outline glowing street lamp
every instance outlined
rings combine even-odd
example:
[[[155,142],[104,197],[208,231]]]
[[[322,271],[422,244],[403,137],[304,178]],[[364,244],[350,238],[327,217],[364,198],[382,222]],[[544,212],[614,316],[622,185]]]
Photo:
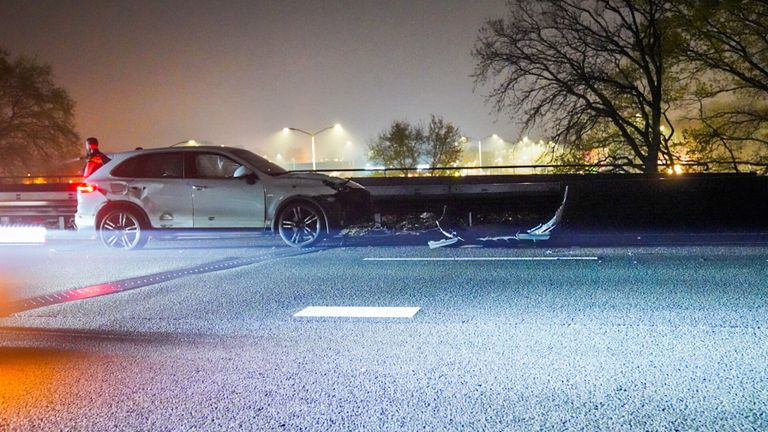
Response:
[[[478,148],[478,166],[481,167],[483,166],[482,157],[482,142],[487,139],[490,138],[499,139],[498,135],[494,133],[495,134],[488,135],[482,138],[478,139],[477,138]],[[463,141],[467,142],[471,140],[471,138],[469,137],[462,137]]]
[[[315,140],[315,136],[321,133],[332,129],[337,130],[341,130],[341,126],[339,123],[329,126],[312,133],[306,131],[298,128],[288,127],[283,128],[283,132],[287,133],[291,131],[302,133],[311,137],[312,164],[313,171],[317,170],[316,169],[316,163]]]

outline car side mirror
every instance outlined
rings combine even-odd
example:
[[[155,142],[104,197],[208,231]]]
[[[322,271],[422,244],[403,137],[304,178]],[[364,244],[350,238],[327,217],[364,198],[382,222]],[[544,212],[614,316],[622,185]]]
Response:
[[[233,177],[239,179],[245,179],[248,184],[255,184],[257,177],[253,171],[245,166],[241,166],[234,172]]]

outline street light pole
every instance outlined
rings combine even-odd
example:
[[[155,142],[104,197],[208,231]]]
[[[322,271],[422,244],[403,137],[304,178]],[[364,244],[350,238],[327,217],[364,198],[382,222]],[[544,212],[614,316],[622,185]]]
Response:
[[[341,124],[335,124],[319,130],[313,133],[297,128],[291,127],[287,127],[282,130],[286,132],[291,131],[298,132],[310,136],[311,140],[312,168],[312,170],[316,172],[316,152],[315,139],[316,135],[331,129],[341,129]]]
[[[483,166],[482,157],[482,140],[478,140],[478,155],[479,167],[481,167]]]
[[[312,168],[314,172],[316,169],[316,153],[315,138],[315,134],[311,134],[311,144],[312,164]]]
[[[482,146],[482,142],[487,139],[490,138],[500,139],[498,135],[494,133],[495,134],[488,135],[482,138],[478,139],[477,138],[478,148],[478,167],[482,167],[483,165]],[[471,138],[469,137],[464,137],[467,141],[468,142]]]

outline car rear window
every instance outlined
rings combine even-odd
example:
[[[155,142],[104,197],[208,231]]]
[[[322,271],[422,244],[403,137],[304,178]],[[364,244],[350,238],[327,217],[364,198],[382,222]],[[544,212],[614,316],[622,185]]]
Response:
[[[183,175],[183,155],[177,152],[175,153],[167,153],[147,154],[135,156],[128,159],[117,166],[110,174],[117,177],[140,178],[181,178]]]

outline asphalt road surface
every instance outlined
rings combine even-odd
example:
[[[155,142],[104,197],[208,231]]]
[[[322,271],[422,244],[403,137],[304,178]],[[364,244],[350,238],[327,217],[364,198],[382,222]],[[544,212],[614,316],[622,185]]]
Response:
[[[581,248],[520,247],[431,249],[423,245],[330,247],[298,252],[272,239],[247,239],[153,243],[143,252],[115,253],[83,240],[58,240],[43,246],[0,246],[0,261],[7,317],[0,319],[0,430],[586,430],[768,430],[768,246],[696,246]],[[357,315],[404,314],[405,318],[296,316],[301,312]]]

